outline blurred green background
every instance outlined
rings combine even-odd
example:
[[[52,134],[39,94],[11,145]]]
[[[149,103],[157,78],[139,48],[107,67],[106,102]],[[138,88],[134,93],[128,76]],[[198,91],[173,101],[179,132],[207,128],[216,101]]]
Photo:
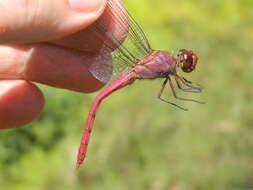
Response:
[[[175,53],[182,48],[192,49],[198,54],[200,59],[196,71],[185,76],[193,81],[200,83],[205,87],[204,92],[200,94],[191,94],[178,92],[180,96],[189,97],[207,101],[205,105],[188,102],[174,101],[190,109],[187,113],[159,101],[156,97],[162,83],[160,79],[152,81],[137,81],[132,85],[113,94],[101,106],[96,119],[85,164],[78,171],[74,170],[77,149],[88,109],[93,99],[97,93],[85,95],[64,90],[41,86],[46,96],[46,106],[44,111],[36,121],[29,125],[18,129],[0,131],[0,190],[67,190],[71,189],[76,190],[107,190],[150,189],[154,190],[215,189],[253,189],[253,87],[253,0],[156,0],[125,0],[124,2],[129,11],[145,31],[154,49],[160,49]],[[174,100],[168,88],[165,97]]]

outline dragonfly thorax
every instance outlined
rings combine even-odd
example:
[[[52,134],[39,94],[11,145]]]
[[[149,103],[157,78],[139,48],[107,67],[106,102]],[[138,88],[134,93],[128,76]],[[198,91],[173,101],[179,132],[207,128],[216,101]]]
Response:
[[[158,50],[154,50],[156,51],[153,51],[147,56],[142,59],[133,67],[133,71],[137,74],[138,78],[145,78],[149,79],[158,78],[163,78],[169,76],[167,75],[172,75],[176,74],[177,64],[177,59],[176,59],[170,54],[166,52]]]

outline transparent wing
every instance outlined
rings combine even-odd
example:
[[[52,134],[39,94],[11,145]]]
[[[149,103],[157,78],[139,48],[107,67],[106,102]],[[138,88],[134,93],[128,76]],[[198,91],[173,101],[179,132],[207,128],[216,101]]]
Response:
[[[149,43],[144,33],[140,27],[128,13],[123,7],[119,0],[107,0],[107,6],[103,15],[94,25],[92,30],[96,33],[97,37],[103,42],[103,51],[107,50],[112,52],[113,62],[113,76],[124,70],[133,66],[133,64],[150,53],[152,51]],[[102,81],[102,75],[100,71],[100,76],[95,76],[98,79]],[[90,69],[94,75],[94,69],[92,65]],[[111,32],[113,27],[109,25],[114,25],[115,29],[114,27],[114,32]],[[126,34],[122,36],[119,36],[119,33],[122,34]],[[105,74],[109,72],[105,72]]]

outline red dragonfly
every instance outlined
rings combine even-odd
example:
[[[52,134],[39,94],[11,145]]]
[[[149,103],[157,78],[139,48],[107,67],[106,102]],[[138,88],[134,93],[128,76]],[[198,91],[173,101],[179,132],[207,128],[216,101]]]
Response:
[[[158,98],[163,101],[184,110],[186,109],[172,102],[165,100],[161,96],[167,83],[170,85],[173,95],[176,99],[201,103],[205,103],[192,99],[182,98],[178,97],[172,82],[171,77],[173,77],[179,89],[186,92],[201,92],[202,89],[200,85],[191,82],[179,74],[179,67],[185,72],[192,72],[195,68],[198,61],[197,55],[190,51],[184,49],[179,51],[178,55],[176,57],[166,52],[152,49],[143,31],[123,7],[119,0],[108,0],[106,9],[108,17],[114,22],[111,23],[118,23],[122,30],[124,26],[128,25],[128,33],[123,43],[111,32],[108,29],[103,19],[99,19],[94,25],[94,32],[96,33],[97,37],[103,40],[103,51],[113,51],[112,58],[113,56],[113,75],[119,73],[97,96],[93,102],[90,108],[83,133],[78,154],[76,167],[79,168],[84,160],[86,153],[90,134],[98,107],[102,101],[104,99],[113,92],[126,86],[132,83],[137,79],[147,79],[166,78],[158,95]],[[106,70],[102,73],[96,70],[97,66],[91,65],[90,72],[98,79],[103,82],[108,74],[112,71],[110,69]]]

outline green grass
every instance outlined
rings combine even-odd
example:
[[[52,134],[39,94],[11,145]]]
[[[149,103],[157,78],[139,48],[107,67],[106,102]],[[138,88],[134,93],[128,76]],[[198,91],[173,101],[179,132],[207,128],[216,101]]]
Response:
[[[147,81],[138,81],[132,85],[115,93],[106,100],[101,106],[96,119],[86,162],[78,172],[74,171],[75,157],[83,126],[89,106],[95,94],[86,95],[43,86],[43,90],[46,95],[47,104],[44,111],[38,120],[29,125],[19,129],[0,132],[0,188],[6,190],[41,190],[66,189],[112,190],[144,189],[161,190],[169,189],[178,190],[215,189],[242,190],[253,189],[253,103],[252,99],[253,95],[253,53],[253,5],[252,1],[220,0],[193,0],[187,1],[159,0],[155,1],[147,0],[129,1],[125,2],[129,10],[144,29],[154,49],[160,49],[177,52],[180,48],[192,49],[198,53],[200,59],[196,71],[185,76],[205,86],[203,94],[188,94],[179,92],[179,96],[190,97],[207,101],[206,105],[184,102],[176,102],[191,110],[186,112],[177,109],[161,102],[156,97],[163,80]],[[174,101],[168,88],[164,95]]]

